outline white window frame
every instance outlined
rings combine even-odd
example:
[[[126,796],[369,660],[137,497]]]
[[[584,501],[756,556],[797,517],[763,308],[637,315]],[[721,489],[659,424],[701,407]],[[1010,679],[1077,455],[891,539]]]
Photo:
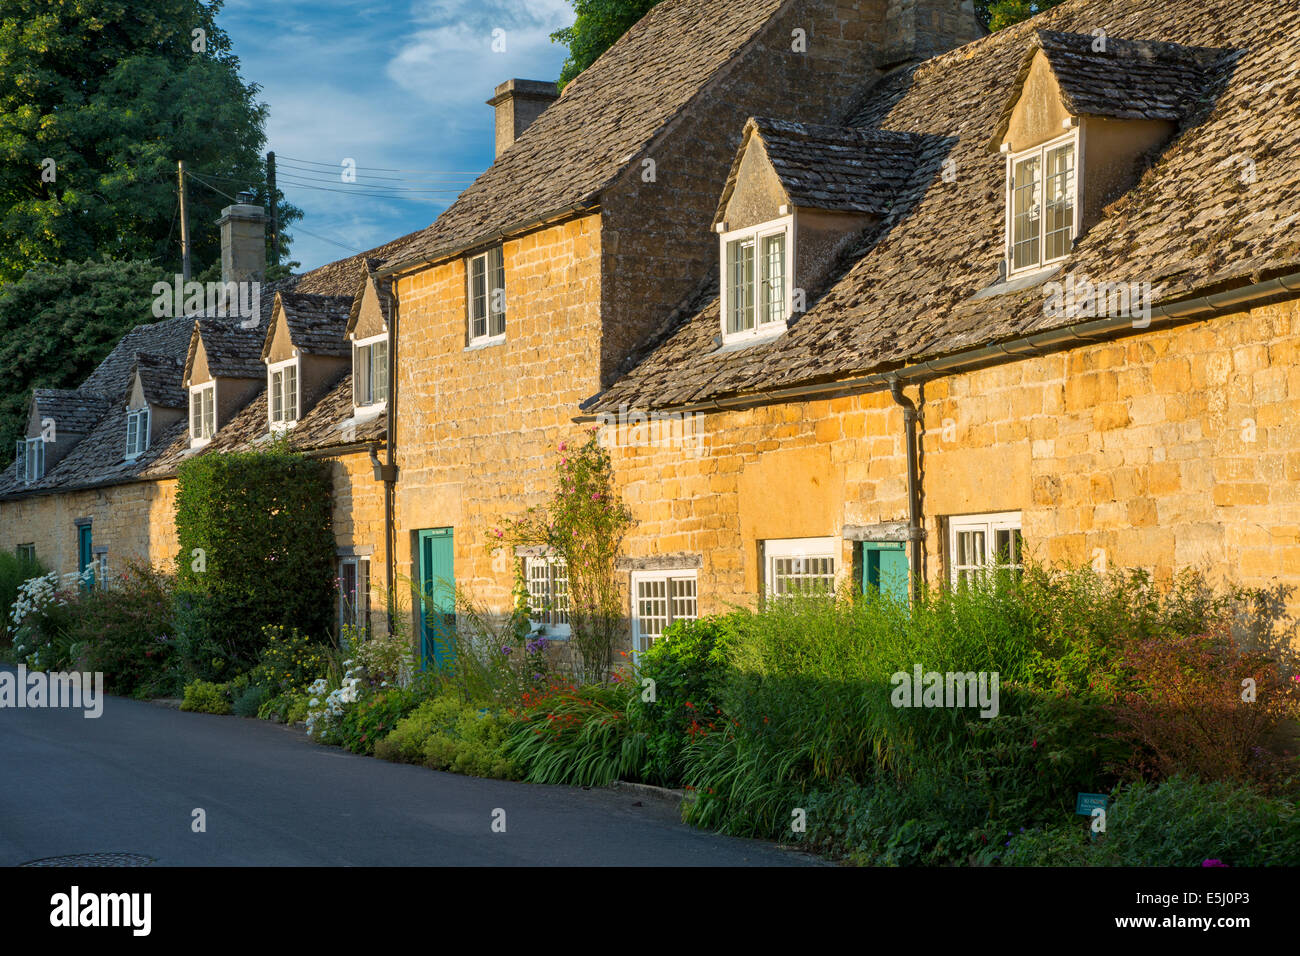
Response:
[[[799,561],[830,559],[832,563],[830,591],[838,586],[843,570],[841,539],[832,536],[813,538],[768,539],[763,541],[763,570],[764,574],[763,589],[765,596],[772,598],[783,597],[775,588],[776,576],[775,562],[779,559],[793,558]],[[800,575],[807,573],[799,570]],[[808,574],[817,577],[824,576]]]
[[[268,420],[271,432],[277,432],[287,430],[295,426],[302,416],[302,376],[297,355],[290,359],[275,363],[269,363],[267,367],[267,394]],[[293,418],[288,417],[286,408],[287,388],[276,386],[276,375],[280,376],[282,384],[285,380],[291,368],[293,372]],[[281,418],[276,419],[275,404],[277,394],[281,401]]]
[[[571,633],[571,627],[568,621],[568,581],[567,566],[563,558],[556,556],[525,556],[524,561],[524,578],[529,596],[529,604],[532,611],[532,631],[553,639],[567,639]],[[556,603],[555,584],[560,578],[566,583],[560,601]],[[557,575],[556,570],[564,566],[564,575]],[[543,582],[541,589],[536,586],[539,581]],[[555,604],[560,606],[545,606]]]
[[[24,561],[30,563],[35,563],[36,559],[36,544],[32,542],[17,545],[15,551],[16,555],[20,561]]]
[[[190,444],[192,448],[202,447],[210,442],[217,428],[216,413],[216,382],[212,381],[199,385],[191,386],[190,391],[189,416]],[[196,394],[199,398],[200,406],[199,420],[201,428],[199,434],[195,434],[194,427],[195,415],[194,404]],[[210,404],[210,409],[205,407],[205,403]]]
[[[95,587],[100,590],[108,590],[108,550],[96,551],[92,553],[92,565],[94,569]]]
[[[128,409],[127,415],[126,460],[135,460],[148,449],[150,442],[150,410],[147,405],[136,409]],[[132,428],[134,424],[135,443],[132,442]]]
[[[674,621],[681,619],[698,620],[699,612],[698,573],[695,569],[685,569],[636,571],[631,573],[630,593],[633,654],[637,658],[651,646]],[[648,633],[643,624],[643,601],[655,601],[657,597],[643,598],[640,592],[642,585],[661,583],[663,587],[664,616],[653,615],[653,619],[664,621],[657,634]],[[684,588],[689,581],[689,594],[674,594],[674,587]],[[684,606],[689,603],[692,609],[691,613],[684,612]]]
[[[359,340],[354,340],[352,355],[353,360],[354,410],[365,409],[370,410],[386,408],[388,391],[392,384],[387,381],[388,363],[388,333],[384,333]],[[384,399],[374,400],[374,379],[373,346],[383,343],[386,347],[384,364],[385,378]],[[367,354],[369,362],[366,379],[366,394],[362,395],[358,372],[361,350],[370,350]]]
[[[45,441],[43,435],[32,438],[25,438],[17,439],[16,469],[24,484],[31,484],[44,478],[45,462],[44,445]]]
[[[360,629],[363,633],[368,634],[370,629],[370,598],[371,584],[369,556],[351,555],[339,557],[339,593],[338,618],[341,636],[343,626],[351,625]],[[352,566],[355,570],[356,599],[350,604],[343,586],[344,566]]]
[[[505,341],[509,308],[509,300],[505,276],[504,245],[496,245],[480,253],[465,258],[466,287],[467,345],[475,347],[496,344]],[[483,316],[477,316],[475,312],[475,297],[473,285],[475,263],[483,262],[485,293],[484,305],[485,309]],[[499,256],[501,260],[502,293],[505,308],[498,312],[493,309],[492,256]],[[481,319],[485,332],[479,335],[475,335],[475,323]],[[499,315],[501,328],[499,332],[493,333],[493,319]]]
[[[957,586],[970,575],[984,572],[996,568],[1023,569],[1023,546],[1022,511],[949,516],[947,537],[949,580],[953,586]],[[958,535],[970,532],[983,532],[983,562],[958,564]],[[1004,564],[997,563],[995,547],[996,535],[998,531],[1015,531],[1019,540],[1016,561]]]
[[[722,232],[719,236],[721,290],[720,301],[720,328],[723,345],[766,340],[786,332],[793,308],[794,294],[793,284],[795,255],[795,220],[792,214],[756,226]],[[754,327],[733,332],[728,331],[728,318],[732,307],[728,258],[728,248],[732,243],[752,239],[754,246],[754,274],[753,293]],[[776,235],[784,235],[783,319],[765,322],[762,288],[764,284],[762,246],[763,240]]]
[[[1073,242],[1080,234],[1082,221],[1082,176],[1083,142],[1080,128],[1076,127],[1064,134],[1025,150],[1006,153],[1005,190],[1005,259],[1007,276],[1026,275],[1045,270],[1067,258],[1072,250]],[[1037,156],[1039,161],[1039,177],[1035,188],[1042,193],[1045,189],[1046,162],[1047,154],[1065,145],[1073,145],[1073,215],[1065,254],[1051,259],[1046,258],[1047,235],[1044,200],[1040,199],[1038,247],[1038,261],[1017,269],[1014,264],[1015,238],[1014,172],[1017,163]]]

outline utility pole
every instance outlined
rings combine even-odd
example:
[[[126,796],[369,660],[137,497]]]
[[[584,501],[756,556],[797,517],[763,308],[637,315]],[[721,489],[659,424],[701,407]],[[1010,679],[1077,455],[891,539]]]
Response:
[[[178,166],[179,213],[180,217],[182,256],[183,282],[189,282],[191,277],[191,252],[186,195],[185,174],[185,161],[179,160]]]
[[[266,158],[267,168],[268,201],[270,216],[270,228],[272,263],[278,267],[280,255],[278,231],[278,209],[276,187],[276,174],[275,155],[274,151],[269,151]]]

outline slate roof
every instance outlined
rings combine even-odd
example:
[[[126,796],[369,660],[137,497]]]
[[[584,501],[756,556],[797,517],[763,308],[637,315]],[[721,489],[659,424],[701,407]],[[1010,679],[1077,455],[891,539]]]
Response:
[[[139,458],[125,461],[126,410],[124,398],[137,362],[187,361],[196,321],[224,326],[227,339],[236,336],[240,361],[247,361],[245,340],[251,343],[257,379],[266,379],[259,352],[277,292],[299,292],[323,296],[351,296],[367,271],[367,262],[377,265],[400,252],[415,234],[407,235],[361,254],[332,262],[304,274],[262,284],[259,327],[241,330],[238,320],[184,316],[137,327],[129,331],[78,391],[69,394],[81,395],[92,387],[103,392],[104,407],[90,431],[41,481],[29,486],[20,481],[13,463],[0,474],[0,499],[174,477],[178,465],[189,455],[188,421],[181,419],[157,437]],[[350,374],[344,376],[291,432],[291,446],[304,450],[384,440],[386,420],[382,415],[346,429],[352,413],[352,387]],[[252,443],[268,431],[265,389],[200,451],[254,447]],[[180,408],[187,407],[182,387]]]
[[[373,282],[382,317],[386,325],[391,326],[394,300],[392,277],[375,275],[381,264],[380,260],[370,259],[365,264],[366,269],[353,297],[345,330],[346,335],[352,335],[359,319],[367,282]]]
[[[39,419],[53,419],[57,431],[79,434],[88,433],[108,410],[109,402],[108,397],[80,390],[56,389],[34,389],[33,400]]]
[[[781,337],[769,343],[721,353],[713,341],[719,332],[715,276],[704,280],[700,295],[624,364],[625,375],[584,409],[589,412],[677,405],[851,377],[1014,339],[1074,321],[1046,316],[1039,287],[973,299],[974,294],[997,284],[1004,239],[1004,158],[987,149],[1006,102],[1015,94],[1021,64],[1044,28],[1089,35],[1103,13],[1110,44],[1119,36],[1218,48],[1174,137],[1131,189],[1080,240],[1062,269],[1098,281],[1151,282],[1156,304],[1183,299],[1208,288],[1247,284],[1300,267],[1300,81],[1300,5],[1267,0],[1068,1],[1040,16],[883,78],[846,125],[913,133],[923,139],[915,169],[893,210],[843,260],[838,278]],[[955,175],[944,181],[944,160]],[[1248,159],[1254,182],[1242,174]]]
[[[195,319],[190,347],[185,366],[185,378],[193,384],[192,372],[198,345],[202,343],[208,371],[213,378],[221,377],[255,379],[265,377],[266,370],[261,357],[261,348],[264,331],[259,328],[244,329],[236,319]]]
[[[174,409],[186,409],[188,405],[187,394],[182,384],[184,364],[176,355],[164,355],[142,352],[136,355],[135,370],[139,375],[144,396],[150,406]]]
[[[591,206],[614,179],[627,168],[694,96],[765,26],[784,0],[662,0],[597,60],[566,86],[562,94],[431,226],[421,232],[401,255],[389,257],[391,266],[429,261],[486,240],[511,227],[527,225],[578,206]]]
[[[721,221],[727,202],[734,190],[742,156],[753,138],[759,139],[774,170],[794,206],[884,216],[906,186],[916,162],[917,139],[907,133],[862,128],[825,126],[764,117],[748,120],[741,144],[727,179],[714,223]]]
[[[340,357],[350,357],[351,347],[345,333],[354,299],[353,295],[323,295],[284,292],[279,294],[279,303],[284,316],[292,344],[302,353]],[[259,356],[264,360],[269,352],[273,336],[273,329],[269,327]]]

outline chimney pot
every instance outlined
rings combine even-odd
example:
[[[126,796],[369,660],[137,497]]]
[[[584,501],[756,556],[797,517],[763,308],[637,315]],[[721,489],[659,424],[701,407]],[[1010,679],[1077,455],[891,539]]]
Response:
[[[549,105],[560,97],[557,85],[553,82],[521,79],[509,79],[495,88],[495,95],[487,103],[495,108],[495,156],[499,157]]]
[[[224,208],[217,223],[221,231],[222,282],[260,282],[264,280],[266,271],[265,213],[263,207],[252,204],[254,197],[252,193],[238,193],[236,204]]]

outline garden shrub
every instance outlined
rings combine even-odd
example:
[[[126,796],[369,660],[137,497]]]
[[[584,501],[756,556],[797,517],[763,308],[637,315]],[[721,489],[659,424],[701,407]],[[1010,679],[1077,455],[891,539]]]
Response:
[[[128,564],[124,572],[115,578],[108,589],[87,591],[77,602],[67,631],[78,649],[85,670],[104,673],[106,688],[113,693],[151,697],[175,694],[179,687],[174,670],[175,624],[173,597],[174,580],[170,575],[146,565]]]
[[[593,786],[606,786],[636,770],[644,760],[644,736],[629,727],[625,711],[631,690],[616,679],[613,683],[578,687],[557,685],[537,696],[529,695],[522,710],[517,713],[505,741],[504,752],[519,768],[528,782]]]
[[[5,551],[0,553],[0,611],[3,611],[3,618],[0,622],[0,646],[11,644],[13,635],[10,613],[18,597],[19,588],[27,581],[44,575],[47,571],[38,561],[22,558],[15,554]]]
[[[85,593],[85,587],[90,578],[88,573],[80,575],[73,573],[60,575],[56,572],[50,572],[21,583],[9,616],[13,637],[12,652],[15,660],[33,670],[63,671],[75,669],[78,662],[75,640],[71,635],[77,614],[77,607]]]
[[[637,683],[643,692],[632,694],[627,711],[631,726],[645,735],[645,761],[636,773],[640,779],[662,785],[680,784],[683,770],[684,749],[689,739],[719,713],[720,692],[726,676],[728,643],[735,637],[734,624],[729,617],[676,621],[641,656],[637,670]],[[654,700],[646,700],[643,681],[654,680]]]
[[[185,686],[180,710],[222,715],[231,713],[228,685],[199,680],[195,680]]]
[[[269,698],[302,693],[315,680],[329,672],[330,658],[328,647],[293,628],[287,629],[280,625],[267,625],[263,629],[263,646],[258,657],[258,663],[248,675],[252,684],[265,688]]]
[[[256,665],[266,624],[294,627],[309,635],[324,635],[332,626],[335,590],[330,473],[328,464],[273,446],[267,451],[194,456],[179,467],[176,505],[179,649],[186,667],[194,675],[212,680]]]
[[[466,775],[504,779],[517,779],[519,775],[517,765],[503,752],[508,725],[500,715],[486,708],[476,708],[472,705],[460,705],[454,725],[446,729],[436,726],[424,742],[423,759],[425,766],[437,770],[447,770]]]
[[[238,694],[233,696],[231,711],[234,715],[242,717],[255,718],[260,716],[260,710],[269,698],[266,687],[254,684],[242,689]]]
[[[397,687],[388,687],[376,691],[365,693],[350,707],[346,709],[341,719],[339,729],[339,744],[357,754],[372,754],[376,744],[390,733],[401,719],[413,710],[419,701],[417,694],[411,690]]]

